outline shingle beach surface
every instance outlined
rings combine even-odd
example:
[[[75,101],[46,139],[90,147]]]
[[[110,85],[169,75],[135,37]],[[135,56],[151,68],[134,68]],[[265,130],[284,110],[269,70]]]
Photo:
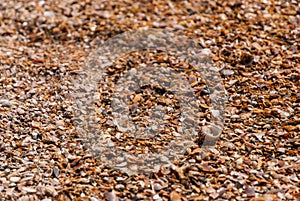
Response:
[[[212,1],[146,0],[91,1],[87,0],[79,1],[17,1],[1,0],[0,5],[0,200],[17,200],[21,201],[38,200],[48,201],[61,200],[108,201],[125,200],[251,200],[255,201],[290,200],[300,200],[300,2],[295,0],[283,1],[264,0],[234,1],[216,0]],[[225,122],[223,131],[215,146],[206,147],[192,146],[184,156],[175,161],[173,166],[144,174],[130,175],[123,171],[107,166],[105,162],[91,154],[90,149],[84,141],[84,132],[78,132],[75,127],[76,116],[73,111],[75,86],[73,81],[84,77],[84,67],[91,53],[113,36],[142,28],[164,29],[194,39],[199,47],[209,54],[219,72],[228,97],[224,118]],[[98,94],[99,100],[96,105],[99,109],[99,131],[111,135],[116,146],[122,147],[129,152],[142,152],[146,149],[160,150],[172,137],[169,133],[179,129],[178,116],[180,112],[178,102],[171,93],[152,87],[135,92],[129,103],[133,119],[140,125],[144,125],[150,107],[158,105],[169,112],[166,118],[169,123],[164,133],[148,141],[134,139],[119,131],[114,124],[110,103],[116,81],[120,77],[120,73],[147,63],[168,67],[176,68],[185,64],[176,62],[172,54],[147,50],[132,53],[121,58],[107,68],[107,82],[98,83],[100,90]],[[187,65],[186,76],[200,104],[199,119],[209,121],[211,116],[209,95],[202,77]]]

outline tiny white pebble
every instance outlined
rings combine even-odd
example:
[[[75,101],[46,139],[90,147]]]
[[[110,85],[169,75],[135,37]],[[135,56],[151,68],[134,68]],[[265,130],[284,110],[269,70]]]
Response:
[[[202,49],[201,52],[206,55],[210,55],[211,54],[211,50],[206,48],[207,49]]]
[[[11,176],[10,181],[15,183],[16,182],[17,182],[22,178],[18,177],[12,177]]]
[[[91,196],[90,201],[99,201],[97,198],[93,197],[92,198]]]
[[[238,166],[239,165],[243,163],[243,158],[239,158],[236,162]]]

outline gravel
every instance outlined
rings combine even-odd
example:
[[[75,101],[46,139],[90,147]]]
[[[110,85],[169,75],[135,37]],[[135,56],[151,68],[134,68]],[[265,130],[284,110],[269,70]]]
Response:
[[[0,174],[0,200],[93,200],[227,200],[300,200],[300,66],[300,5],[298,1],[220,1],[130,1],[21,1],[15,2],[3,0],[0,5]],[[84,64],[87,60],[89,53],[93,52],[108,39],[115,35],[145,27],[167,29],[194,39],[205,54],[210,55],[220,72],[228,97],[228,101],[225,113],[225,127],[215,147],[201,147],[201,140],[187,151],[185,156],[175,161],[173,166],[152,170],[150,174],[128,175],[121,171],[108,167],[100,160],[92,155],[85,143],[85,138],[75,128],[76,117],[73,110],[75,85],[71,80],[84,76]],[[160,140],[138,141],[117,130],[113,123],[111,109],[109,105],[116,81],[122,70],[137,67],[141,64],[149,62],[156,63],[162,66],[179,66],[184,64],[174,62],[172,55],[153,51],[141,51],[127,55],[108,67],[109,81],[99,94],[99,107],[101,111],[99,118],[99,130],[113,137],[114,143],[130,152],[142,152],[146,147],[156,149],[164,146],[170,136],[166,135]],[[168,108],[170,124],[167,131],[170,133],[178,128],[176,101],[172,99],[172,94],[163,92],[154,88],[135,93],[130,103],[136,114],[136,122],[142,124],[147,111],[144,106],[148,104],[159,105]],[[200,104],[201,111],[199,116],[201,121],[210,121],[209,99],[204,80],[188,66],[186,72]]]

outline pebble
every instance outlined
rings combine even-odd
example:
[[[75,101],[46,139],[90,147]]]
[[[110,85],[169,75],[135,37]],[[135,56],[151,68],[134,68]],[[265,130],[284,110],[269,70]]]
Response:
[[[90,201],[98,201],[100,200],[94,197],[92,197],[91,196]]]
[[[54,17],[55,13],[51,11],[45,11],[44,14],[45,17]]]
[[[29,193],[35,193],[38,191],[36,189],[28,187],[22,187],[22,191]]]
[[[18,114],[22,115],[26,113],[25,112],[23,109],[19,108],[16,110]]]
[[[64,124],[64,120],[60,120],[56,121],[56,126],[60,127],[61,125],[61,127],[64,126],[65,122]]]
[[[236,161],[237,165],[241,165],[243,162],[243,158],[240,158]]]
[[[19,177],[12,177],[11,176],[10,181],[15,183],[19,181],[20,181],[21,178]]]
[[[222,74],[226,76],[229,76],[234,74],[234,71],[233,70],[225,69],[226,70],[222,70]]]
[[[60,171],[58,167],[56,166],[54,166],[53,169],[53,173],[56,178],[58,178],[59,177]]]
[[[8,100],[4,99],[1,99],[0,101],[0,105],[3,107],[9,107],[15,104],[13,101]]]
[[[174,27],[176,29],[180,30],[184,30],[185,28],[185,27],[179,24],[175,24]]]
[[[115,187],[115,188],[120,190],[125,189],[125,186],[122,184],[117,184]]]
[[[162,200],[162,198],[158,195],[160,194],[157,194],[153,196],[153,199],[159,201],[157,200]]]
[[[105,196],[108,201],[118,201],[118,197],[116,195],[114,191],[110,192],[106,192],[105,195]]]
[[[210,55],[212,53],[210,49],[206,48],[204,50],[203,48],[201,52],[205,55]]]
[[[160,190],[164,187],[162,186],[158,183],[154,183],[154,188],[157,192],[158,191]]]

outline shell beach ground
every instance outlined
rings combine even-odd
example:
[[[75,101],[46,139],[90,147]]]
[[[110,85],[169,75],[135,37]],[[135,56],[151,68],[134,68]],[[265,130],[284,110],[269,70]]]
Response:
[[[64,200],[84,200],[88,201],[107,200],[169,200],[173,201],[196,200],[245,200],[262,201],[300,200],[300,2],[295,0],[281,1],[266,0],[232,1],[156,0],[78,1],[74,0],[58,1],[17,1],[1,0],[0,8],[0,200],[41,200],[45,201]],[[198,111],[199,128],[220,114],[218,110],[210,110],[212,103],[211,92],[208,88],[210,79],[204,79],[205,75],[196,71],[191,63],[179,61],[173,53],[149,49],[144,50],[142,45],[152,45],[137,39],[132,42],[139,50],[121,56],[114,62],[109,61],[97,83],[93,85],[96,89],[92,105],[95,113],[93,128],[82,126],[92,115],[87,110],[75,111],[74,103],[89,102],[88,83],[86,88],[79,88],[80,84],[90,80],[93,58],[101,58],[101,45],[131,30],[150,29],[168,30],[176,35],[193,39],[195,45],[213,64],[219,76],[219,82],[225,89],[227,98],[226,105],[223,109],[223,128],[221,134],[212,146],[201,146],[204,130],[199,130],[200,135],[193,138],[194,144],[188,147],[183,155],[173,160],[171,166],[160,166],[138,174],[129,174],[121,168],[115,168],[110,162],[120,167],[125,163],[113,154],[106,151],[114,146],[128,154],[158,153],[162,156],[170,156],[171,152],[163,148],[171,141],[180,138],[181,122],[189,122],[189,117],[179,117],[185,111],[175,93],[158,85],[145,85],[129,94],[128,87],[118,91],[117,86],[135,86],[133,81],[122,81],[126,72],[134,76],[142,66],[165,67],[185,75],[185,80],[196,99]],[[130,123],[142,128],[151,125],[151,129],[136,131],[150,133],[152,138],[135,138],[124,126],[114,118],[115,111],[125,111],[121,108],[112,106],[121,95],[127,100]],[[174,85],[164,73],[150,74],[145,70],[141,83],[152,77],[177,88],[182,85]],[[101,148],[93,146],[105,138],[111,140],[103,154],[94,154]],[[180,51],[190,51],[179,45],[181,40],[174,45]],[[108,46],[118,52],[119,43]],[[174,37],[164,43],[172,44]],[[126,164],[135,159],[127,158]],[[133,166],[138,169],[143,166]]]

